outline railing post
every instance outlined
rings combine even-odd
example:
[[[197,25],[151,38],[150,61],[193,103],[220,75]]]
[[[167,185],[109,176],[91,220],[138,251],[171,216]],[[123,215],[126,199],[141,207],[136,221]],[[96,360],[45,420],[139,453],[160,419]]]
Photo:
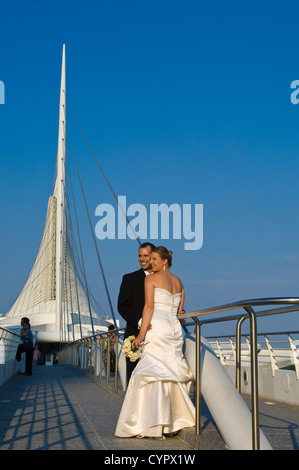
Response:
[[[279,370],[279,367],[277,366],[277,362],[273,352],[273,349],[270,342],[268,335],[264,335],[264,336],[266,343],[270,360],[272,370],[272,374],[273,378],[275,375],[275,371]]]
[[[82,340],[80,340],[78,347],[78,367],[81,368],[82,368]]]
[[[103,345],[104,341],[101,335],[100,342],[100,379],[102,379],[103,360]]]
[[[259,418],[258,395],[258,372],[257,349],[257,331],[256,318],[254,310],[250,307],[243,307],[249,315],[250,323],[251,345],[251,349],[250,353],[251,357],[251,373],[252,413],[252,444],[253,450],[259,450],[260,446],[259,429]]]
[[[92,373],[93,359],[93,348],[94,338],[91,338],[90,341],[90,368],[89,372],[91,376]]]
[[[244,321],[247,317],[247,315],[239,319],[236,326],[236,383],[235,385],[239,393],[241,393],[241,326]]]
[[[106,339],[106,347],[107,345],[106,354],[107,354],[106,359],[107,364],[106,373],[106,383],[110,382],[109,381],[110,375],[110,347],[111,345],[109,336],[107,334]]]
[[[76,350],[76,358],[77,364],[76,362],[77,367],[80,367],[81,363],[80,362],[80,354],[81,348],[80,343],[81,342],[77,343]]]
[[[296,344],[295,344],[291,333],[287,335],[288,337],[292,353],[292,357],[294,362],[296,375],[297,380],[299,380],[299,356]]]
[[[94,376],[96,376],[97,366],[97,346],[98,340],[96,335],[94,338]]]
[[[201,409],[201,377],[200,379],[201,371],[201,324],[196,316],[193,320],[196,326],[196,366],[195,389],[195,408],[196,412],[195,427],[195,431],[198,436],[200,433]]]
[[[115,348],[115,388],[117,388],[118,384],[118,355],[119,337],[117,333],[116,337]]]
[[[85,353],[84,340],[82,340],[81,343],[81,369],[85,370],[84,369],[85,365]]]
[[[86,352],[85,344],[85,340],[82,340],[82,367],[80,367],[84,370],[86,366],[85,361],[85,350]]]
[[[85,370],[88,371],[89,361],[89,341],[88,339],[84,341],[85,351]]]

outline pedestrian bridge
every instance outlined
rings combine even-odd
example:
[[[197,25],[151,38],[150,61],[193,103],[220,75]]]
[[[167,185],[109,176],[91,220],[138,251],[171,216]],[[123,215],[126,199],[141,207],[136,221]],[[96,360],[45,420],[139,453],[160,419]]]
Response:
[[[202,417],[204,425],[198,437],[193,428],[183,430],[176,436],[164,440],[148,439],[122,439],[115,437],[114,433],[124,394],[120,385],[115,389],[113,374],[109,382],[89,374],[76,367],[65,365],[58,365],[50,367],[34,365],[32,377],[21,376],[16,374],[0,388],[0,411],[1,415],[0,438],[0,450],[102,450],[104,459],[116,459],[123,455],[129,456],[142,455],[144,464],[146,456],[157,456],[166,455],[170,458],[182,459],[188,456],[198,458],[197,450],[226,450],[225,445],[204,402],[202,404]],[[274,450],[299,450],[299,407],[260,400],[260,425]],[[250,407],[250,397],[245,398]],[[122,463],[120,462],[107,461],[104,463]],[[144,451],[140,455],[137,451]],[[177,460],[176,463],[184,463]]]

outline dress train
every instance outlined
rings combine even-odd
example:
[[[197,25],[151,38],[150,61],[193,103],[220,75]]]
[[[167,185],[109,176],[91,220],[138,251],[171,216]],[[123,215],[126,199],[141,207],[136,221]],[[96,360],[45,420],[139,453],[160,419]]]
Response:
[[[183,340],[181,325],[177,317],[177,310],[180,302],[181,294],[172,294],[163,288],[155,288],[155,308],[151,323],[153,328],[146,334],[142,356],[132,374],[117,425],[115,435],[119,437],[131,437],[139,435],[143,437],[161,437],[165,434],[173,433],[185,427],[191,427],[195,425],[195,408],[189,396],[190,387],[193,379],[192,373],[182,353]]]

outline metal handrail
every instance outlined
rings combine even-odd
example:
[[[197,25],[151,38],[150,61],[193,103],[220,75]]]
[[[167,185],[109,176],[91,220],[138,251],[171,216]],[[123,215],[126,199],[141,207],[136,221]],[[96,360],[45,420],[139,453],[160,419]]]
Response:
[[[275,375],[275,371],[279,369],[277,360],[281,358],[280,365],[283,367],[291,362],[294,351],[292,335],[299,335],[299,330],[287,330],[289,331],[266,332],[258,332],[258,345],[266,344],[263,353],[260,347],[258,356],[259,360],[258,363],[270,363],[273,376]],[[240,394],[241,392],[241,376],[240,372],[241,366],[241,360],[239,360],[239,364],[237,364],[237,349],[241,352],[241,356],[246,362],[248,359],[248,352],[251,348],[243,350],[244,343],[237,345],[240,341],[236,335],[230,334],[206,336],[205,337],[212,345],[214,340],[219,352],[216,352],[222,362],[233,361],[235,365],[236,373],[235,385]],[[297,379],[299,382],[299,362],[294,361],[294,367]],[[279,336],[280,339],[273,340],[274,343],[280,346],[272,347],[269,337]],[[244,337],[248,339],[248,334],[240,334],[240,338]],[[281,348],[280,345],[289,346],[286,348]],[[221,340],[228,339],[229,338],[229,343]],[[289,350],[289,358],[285,353]],[[282,339],[286,335],[287,339]],[[233,337],[236,340],[233,342]]]
[[[196,433],[200,434],[200,416],[201,384],[200,380],[201,372],[201,349],[200,351],[201,326],[206,324],[227,321],[238,320],[239,335],[241,335],[241,326],[245,319],[249,318],[250,322],[250,328],[251,346],[250,350],[251,372],[252,419],[252,446],[254,450],[260,449],[259,428],[258,389],[257,339],[257,331],[256,318],[263,316],[281,314],[299,310],[299,298],[266,298],[241,301],[210,308],[184,313],[178,316],[179,319],[190,318],[195,325],[196,341],[196,359],[195,392],[196,424]],[[95,341],[95,346],[97,349],[97,341],[99,336],[101,340],[101,354],[100,377],[102,377],[103,339],[108,335],[108,331],[103,332],[97,332],[93,335],[73,342],[72,345],[76,344],[80,345],[84,344],[88,341]],[[201,317],[240,308],[245,310],[245,314],[232,315],[214,319],[204,320]],[[287,307],[281,307],[277,309],[271,309],[257,312],[253,310],[253,307],[271,305],[287,305]],[[109,333],[116,332],[116,359],[118,356],[118,342],[119,332],[124,330],[122,327],[114,330],[110,330]],[[107,360],[107,370],[106,379],[108,383],[110,372],[110,354]],[[237,358],[241,348],[239,344],[237,347]],[[117,387],[117,372],[115,375],[115,387]],[[239,371],[241,362],[238,359],[238,365]],[[96,369],[96,364],[94,364],[94,372]],[[90,363],[90,372],[92,367]],[[116,371],[118,370],[116,363]]]
[[[115,344],[116,349],[115,352],[115,370],[118,370],[118,356],[119,338],[124,332],[124,328],[116,328],[112,330],[102,332],[98,331],[91,335],[83,338],[78,339],[68,344],[60,351],[59,356],[68,350],[68,349],[76,347],[76,355],[74,361],[77,365],[81,365],[79,361],[80,356],[78,351],[83,345],[84,349],[83,364],[86,363],[86,371],[89,368],[90,375],[92,372],[92,367],[94,371],[94,375],[96,375],[97,363],[97,354],[95,354],[95,362],[96,363],[92,364],[92,351],[93,345],[96,352],[98,345],[98,339],[100,344],[100,379],[102,379],[102,370],[104,347],[104,340],[109,336],[115,332],[116,343]],[[106,382],[109,383],[110,373],[110,342],[108,342],[107,347],[107,361]],[[118,377],[116,372],[115,377],[115,389],[118,385]],[[88,352],[85,360],[86,350],[88,347]]]
[[[236,387],[239,392],[241,392],[241,335],[241,327],[244,321],[249,317],[248,314],[241,314],[237,315],[231,315],[231,316],[201,321],[201,325],[229,321],[238,320],[236,327]],[[274,315],[299,311],[299,306],[293,307],[286,307],[277,309],[273,309],[264,311],[255,312],[255,317],[260,317]],[[189,327],[192,324],[188,324]],[[293,304],[293,299],[291,299]],[[238,308],[237,306],[234,308]]]
[[[276,305],[295,304],[299,304],[299,298],[266,298],[264,299],[256,299],[240,301],[222,305],[220,306],[209,308],[199,310],[182,314],[178,317],[181,319],[186,318],[192,318],[196,316],[202,316],[215,313],[218,313],[239,308],[253,307],[267,305]],[[289,312],[294,311],[299,309],[299,307],[294,307],[290,309],[286,308],[282,309]],[[260,311],[255,313],[261,313]]]
[[[3,360],[4,364],[6,361],[11,359],[14,358],[17,348],[20,342],[20,335],[1,326],[0,327],[0,343],[3,344],[3,349],[1,349],[1,358],[0,362],[2,363]]]
[[[1,326],[0,327],[0,331],[2,331],[10,334],[19,338],[20,340],[20,335],[10,330],[8,330],[8,329]],[[2,338],[2,334],[1,332],[0,338]],[[4,336],[3,339],[5,339]]]
[[[250,328],[251,346],[250,350],[251,366],[251,388],[252,410],[252,444],[253,450],[259,450],[260,446],[259,429],[258,394],[258,373],[257,350],[257,330],[256,317],[261,316],[272,315],[280,313],[287,313],[299,310],[299,302],[299,298],[268,298],[264,299],[256,299],[241,301],[210,308],[195,311],[179,315],[179,319],[190,318],[195,322],[196,344],[196,366],[195,389],[196,423],[196,433],[200,434],[200,408],[201,386],[200,378],[201,358],[200,342],[201,340],[201,325],[207,323],[212,323],[237,319],[239,320],[237,327],[239,339],[241,332],[241,325],[247,317],[250,321]],[[200,321],[198,317],[222,312],[231,310],[241,308],[245,310],[246,314],[215,319],[208,321]],[[260,312],[255,312],[253,307],[271,305],[287,305],[296,304],[298,307],[287,307]],[[240,341],[237,346],[237,359],[238,367],[240,367]]]

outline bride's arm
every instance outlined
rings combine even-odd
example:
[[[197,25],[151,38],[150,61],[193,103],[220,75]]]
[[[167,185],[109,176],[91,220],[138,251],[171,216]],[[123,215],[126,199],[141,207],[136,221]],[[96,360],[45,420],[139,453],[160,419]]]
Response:
[[[182,313],[185,299],[185,293],[183,285],[182,287],[182,294],[180,303],[178,309],[177,315],[180,315]],[[181,324],[187,323],[186,322],[186,318],[179,320]]]
[[[180,303],[178,308],[177,315],[180,315],[182,312],[184,304],[185,298],[185,293],[183,285],[182,288],[182,293]]]
[[[136,347],[139,348],[139,344],[143,341],[146,333],[150,325],[154,310],[154,285],[153,280],[151,276],[147,276],[145,279],[145,303],[142,315],[142,320],[140,330],[138,335],[132,344],[132,348]]]

